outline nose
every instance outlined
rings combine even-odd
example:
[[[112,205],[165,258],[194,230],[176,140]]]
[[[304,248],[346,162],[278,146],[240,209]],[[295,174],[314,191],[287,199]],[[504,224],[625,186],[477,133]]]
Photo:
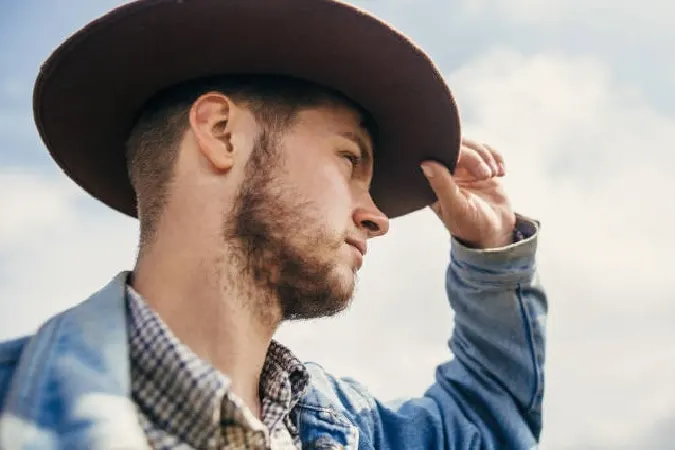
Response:
[[[354,221],[359,229],[363,230],[367,233],[367,237],[371,238],[385,235],[389,229],[389,218],[381,211],[377,207],[369,194],[365,194],[363,203],[354,211]]]

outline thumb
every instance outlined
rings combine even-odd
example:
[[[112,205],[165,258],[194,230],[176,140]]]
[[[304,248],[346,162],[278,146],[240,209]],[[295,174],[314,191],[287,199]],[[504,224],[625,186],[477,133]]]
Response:
[[[457,203],[461,200],[462,196],[461,190],[447,168],[439,163],[429,161],[421,164],[421,168],[431,187],[436,195],[443,210],[447,211],[455,209]]]

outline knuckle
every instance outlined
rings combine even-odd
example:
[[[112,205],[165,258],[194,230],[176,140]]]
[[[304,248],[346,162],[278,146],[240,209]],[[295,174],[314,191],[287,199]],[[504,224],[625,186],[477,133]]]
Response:
[[[485,146],[490,152],[494,158],[500,161],[503,161],[503,158],[501,153],[493,147],[487,144],[484,144]]]

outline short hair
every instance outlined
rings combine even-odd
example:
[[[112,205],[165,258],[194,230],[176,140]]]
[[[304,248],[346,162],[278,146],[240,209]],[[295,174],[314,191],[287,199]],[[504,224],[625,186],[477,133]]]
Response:
[[[363,125],[370,134],[372,139],[376,138],[375,123],[367,111],[344,95],[334,90],[306,81],[291,77],[278,75],[231,75],[198,79],[173,86],[159,92],[145,104],[137,118],[126,143],[128,173],[136,194],[141,232],[141,247],[152,240],[156,232],[157,224],[165,207],[182,139],[189,125],[189,109],[199,96],[212,91],[219,92],[250,109],[259,127],[270,133],[281,132],[291,125],[301,110],[324,105],[345,105],[356,109],[361,115]]]

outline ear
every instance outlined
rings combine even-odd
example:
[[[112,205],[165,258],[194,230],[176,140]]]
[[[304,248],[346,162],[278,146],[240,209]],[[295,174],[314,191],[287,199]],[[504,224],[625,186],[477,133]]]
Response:
[[[199,149],[208,162],[218,171],[229,171],[234,163],[235,150],[229,125],[232,116],[235,112],[236,107],[230,98],[217,92],[211,92],[201,95],[192,105],[189,112],[189,123]]]

